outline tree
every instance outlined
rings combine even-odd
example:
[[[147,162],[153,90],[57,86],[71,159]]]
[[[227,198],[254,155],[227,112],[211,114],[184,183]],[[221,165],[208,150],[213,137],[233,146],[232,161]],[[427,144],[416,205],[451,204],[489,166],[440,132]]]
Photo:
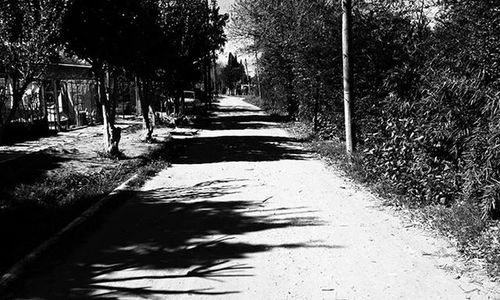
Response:
[[[446,153],[453,157],[461,167],[458,172],[463,182],[461,193],[465,196],[463,201],[479,206],[484,220],[490,216],[500,217],[500,120],[499,113],[500,79],[500,2],[492,0],[476,0],[470,1],[446,0],[441,14],[436,25],[434,38],[430,44],[435,60],[427,65],[426,82],[424,86],[428,91],[428,103],[445,109],[448,113],[447,118],[432,118],[429,127],[434,126],[439,134],[429,135],[433,140],[441,143]]]
[[[139,88],[141,110],[143,117],[143,123],[145,131],[143,138],[144,141],[151,142],[153,138],[153,134],[155,123],[155,102],[157,99],[155,96],[158,87],[165,87],[160,82],[168,79],[162,77],[166,70],[170,69],[177,59],[175,46],[169,38],[167,34],[164,30],[166,20],[163,18],[161,6],[162,1],[148,0],[139,1],[139,16],[135,18],[136,23],[131,33],[137,40],[137,47],[131,47],[125,50],[127,58],[121,65],[133,73],[136,77],[135,81]]]
[[[331,95],[331,99],[337,98],[334,86],[336,81],[341,79],[336,71],[341,67],[339,59],[340,55],[340,9],[335,6],[331,5],[330,1],[319,0],[309,1],[287,0],[283,1],[263,1],[237,0],[231,30],[233,36],[250,42],[249,51],[260,54],[260,68],[262,80],[262,99],[278,109],[284,109],[291,118],[311,118],[315,111],[321,111],[320,107],[327,104],[327,100],[321,95]],[[328,106],[339,106],[333,100]]]
[[[237,84],[245,80],[246,78],[245,68],[242,63],[238,61],[237,55],[233,55],[233,54],[229,52],[227,65],[222,69],[221,79],[226,87],[231,91],[232,91],[236,88]]]
[[[225,40],[223,28],[228,17],[219,15],[217,7],[210,9],[205,0],[188,1],[132,0],[119,1],[117,0],[91,1],[74,0],[65,18],[64,31],[68,47],[75,54],[88,60],[93,66],[99,86],[100,100],[103,110],[105,124],[106,150],[114,154],[118,153],[119,129],[114,126],[114,99],[109,93],[109,73],[114,71],[127,72],[134,75],[138,84],[145,129],[145,141],[151,141],[154,125],[155,89],[161,87],[175,97],[177,108],[183,91],[202,77],[202,62],[215,50],[221,47]]]
[[[121,129],[115,126],[115,109],[116,103],[110,93],[110,73],[121,68],[137,72],[142,75],[151,73],[151,65],[159,56],[159,51],[164,49],[163,39],[157,26],[157,13],[148,1],[120,0],[73,0],[64,19],[63,33],[68,50],[92,64],[98,87],[98,97],[103,112],[105,147],[106,152],[112,155],[116,155],[120,152],[118,146],[121,136]],[[148,111],[143,109],[147,115]],[[155,48],[158,44],[160,48]]]
[[[191,89],[192,85],[203,78],[207,67],[215,57],[215,51],[221,49],[226,41],[226,37],[224,33],[224,27],[229,16],[221,14],[215,0],[210,7],[207,0],[197,0],[195,1],[166,1],[161,5],[162,27],[168,40],[174,45],[175,53],[176,58],[171,65],[163,69],[163,73],[170,83],[169,88],[171,92],[175,97],[178,106],[184,89]]]
[[[65,1],[61,0],[2,0],[0,14],[0,64],[12,84],[12,105],[5,115],[0,114],[0,144],[22,101],[25,92],[29,85],[40,78],[49,62],[56,57],[61,47],[58,39],[60,31],[61,16],[65,9]]]

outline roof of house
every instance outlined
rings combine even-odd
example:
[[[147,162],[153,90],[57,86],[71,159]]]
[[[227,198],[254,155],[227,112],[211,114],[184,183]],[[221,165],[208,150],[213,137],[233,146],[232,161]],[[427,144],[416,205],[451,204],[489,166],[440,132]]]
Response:
[[[45,79],[72,80],[90,80],[94,79],[93,73],[90,65],[70,64],[52,64],[48,65],[44,76]]]

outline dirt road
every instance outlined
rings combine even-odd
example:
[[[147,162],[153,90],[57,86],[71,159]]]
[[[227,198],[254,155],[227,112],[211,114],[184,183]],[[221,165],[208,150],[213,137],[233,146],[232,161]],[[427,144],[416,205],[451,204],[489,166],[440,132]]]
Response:
[[[16,297],[23,299],[85,298],[90,299],[179,299],[190,298],[231,299],[479,299],[496,298],[492,290],[449,271],[456,263],[455,251],[445,241],[434,238],[404,223],[381,207],[375,197],[350,183],[302,148],[276,123],[253,106],[246,104],[237,98],[224,98],[217,115],[197,136],[174,136],[178,153],[173,165],[150,181],[104,222],[101,227],[58,267],[26,282],[24,289]]]

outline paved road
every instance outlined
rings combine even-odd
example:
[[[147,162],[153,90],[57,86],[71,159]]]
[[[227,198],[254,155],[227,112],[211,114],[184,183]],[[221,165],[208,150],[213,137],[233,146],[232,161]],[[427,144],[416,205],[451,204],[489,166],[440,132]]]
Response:
[[[217,115],[198,136],[175,136],[177,155],[171,168],[161,172],[108,218],[95,233],[82,242],[81,246],[58,266],[28,281],[17,297],[21,299],[166,299],[203,298],[222,299],[486,299],[486,295],[464,280],[454,279],[455,275],[444,270],[444,266],[454,266],[454,251],[446,242],[431,237],[402,223],[399,219],[381,208],[373,196],[350,183],[302,148],[268,116],[237,98],[225,98],[221,102]]]

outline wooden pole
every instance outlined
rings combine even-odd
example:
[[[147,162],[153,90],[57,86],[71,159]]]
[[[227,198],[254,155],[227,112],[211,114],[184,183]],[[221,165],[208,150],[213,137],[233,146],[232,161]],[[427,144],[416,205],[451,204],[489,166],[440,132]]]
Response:
[[[350,59],[351,55],[350,51],[351,45],[351,14],[352,4],[351,0],[342,0],[343,19],[342,23],[343,65],[343,74],[344,96],[345,123],[346,145],[346,152],[349,157],[352,156],[354,149],[352,123],[352,106],[353,102],[352,95],[352,68]]]

